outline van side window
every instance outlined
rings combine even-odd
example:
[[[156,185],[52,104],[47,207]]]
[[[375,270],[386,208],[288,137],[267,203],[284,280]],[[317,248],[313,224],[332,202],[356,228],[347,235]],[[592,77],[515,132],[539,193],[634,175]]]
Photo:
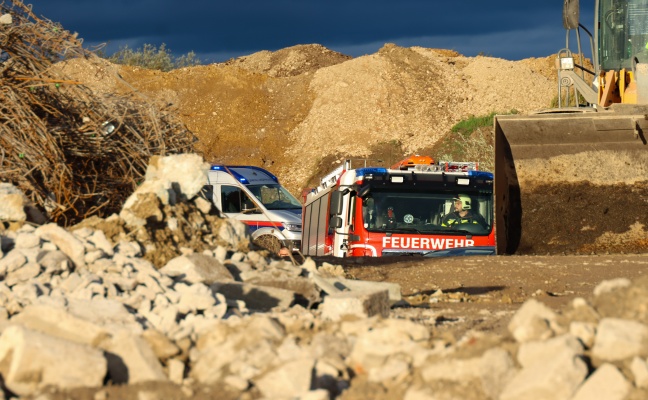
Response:
[[[238,213],[255,208],[254,202],[250,199],[248,195],[239,188],[234,186],[229,186],[223,185],[221,188],[221,200],[222,212],[229,213]]]
[[[221,188],[221,211],[227,213],[236,213],[241,212],[241,197],[242,193],[240,188],[233,186],[227,186],[223,185]]]

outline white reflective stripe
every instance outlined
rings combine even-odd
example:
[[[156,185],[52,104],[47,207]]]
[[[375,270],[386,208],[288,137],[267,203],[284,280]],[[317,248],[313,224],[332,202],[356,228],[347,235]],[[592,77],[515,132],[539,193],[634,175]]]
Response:
[[[369,245],[365,244],[358,244],[356,245],[352,245],[350,246],[350,250],[356,248],[360,248],[367,249],[371,250],[371,256],[373,257],[377,257],[377,252],[374,246]]]

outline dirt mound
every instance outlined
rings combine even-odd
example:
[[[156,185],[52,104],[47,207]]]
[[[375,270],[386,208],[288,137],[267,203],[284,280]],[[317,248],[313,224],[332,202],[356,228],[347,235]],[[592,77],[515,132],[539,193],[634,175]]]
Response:
[[[262,166],[275,173],[286,187],[296,194],[318,183],[319,178],[338,166],[343,159],[352,159],[352,166],[369,161],[388,166],[408,154],[434,151],[456,123],[470,117],[514,111],[523,113],[549,107],[555,97],[555,56],[512,61],[489,57],[466,57],[454,51],[419,47],[404,48],[388,43],[376,53],[354,58],[330,50],[318,44],[292,46],[275,52],[263,51],[218,64],[184,68],[165,72],[115,65],[96,57],[71,59],[56,64],[54,70],[79,82],[102,98],[134,94],[143,101],[176,110],[180,120],[198,139],[195,148],[208,162]],[[524,215],[525,232],[521,232],[520,249],[539,254],[553,246],[560,252],[607,251],[618,247],[601,244],[630,240],[634,220],[623,229],[609,215],[589,212],[584,232],[571,238],[568,232],[552,232],[537,212]],[[588,193],[587,183],[609,185],[612,174],[594,166],[585,169],[585,164],[600,158],[584,154],[583,160],[572,157],[538,160],[517,172],[526,183],[540,186],[539,196],[524,203],[526,210],[543,206],[546,185],[551,185],[560,204],[551,203],[554,211],[569,203],[570,190],[581,188]],[[551,181],[552,171],[566,168],[591,172],[585,177],[567,175],[568,182]],[[613,236],[594,240],[590,237],[603,232]],[[599,205],[605,210],[613,205],[602,200]],[[634,170],[625,183],[641,173]],[[617,167],[615,176],[629,169]],[[620,158],[606,163],[628,163]],[[598,231],[613,224],[614,228]],[[490,166],[486,160],[475,160]]]
[[[638,182],[632,186],[619,184],[602,186],[584,182],[578,183],[556,183],[539,185],[523,199],[522,228],[520,243],[517,253],[524,254],[532,253],[539,254],[551,253],[588,254],[593,253],[600,254],[624,252],[645,252],[648,248],[648,236],[645,230],[648,226],[648,182]],[[548,218],[547,215],[560,215],[560,219]]]
[[[199,253],[220,244],[219,231],[226,220],[221,217],[216,209],[202,211],[193,204],[181,203],[173,205],[163,204],[153,195],[142,199],[139,209],[147,208],[146,213],[158,215],[160,221],[150,218],[143,229],[129,227],[124,220],[114,215],[106,219],[95,217],[86,219],[71,228],[72,231],[84,228],[89,228],[103,231],[108,239],[115,243],[132,238],[138,242],[144,251],[143,258],[149,261],[157,268],[161,268],[170,260],[182,254],[189,249],[193,252]],[[248,242],[241,248],[247,248]],[[173,220],[173,225],[167,222]]]
[[[313,182],[313,171],[333,169],[342,158],[382,159],[387,152],[391,157],[385,164],[396,161],[406,154],[428,149],[455,124],[465,118],[515,109],[522,112],[548,107],[555,95],[555,84],[549,73],[549,58],[525,60],[516,62],[487,57],[465,57],[453,51],[417,47],[407,48],[387,44],[376,53],[352,59],[318,45],[296,46],[274,52],[261,52],[224,63],[176,70],[166,73],[121,66],[121,76],[146,96],[174,104],[179,110],[182,119],[200,140],[198,146],[208,161],[269,167],[295,194]]]
[[[520,160],[517,164],[517,171],[523,190],[521,194],[522,215],[519,247],[516,252],[520,254],[570,253],[597,254],[624,252],[648,252],[648,220],[645,216],[648,211],[648,157],[628,152],[587,151],[573,155],[559,155],[554,157]],[[561,218],[546,218],[550,214]]]
[[[129,90],[129,83],[125,81],[119,76],[120,67],[100,57],[90,57],[88,58],[75,58],[63,61],[54,65],[53,69],[64,75],[74,77],[74,79],[81,82],[95,93],[96,95],[108,97],[122,91]]]
[[[318,69],[338,64],[353,58],[351,57],[331,50],[317,44],[312,44],[308,45],[298,45],[278,50],[274,52],[266,51],[262,51],[246,56],[241,57],[225,62],[225,65],[235,66],[252,72],[265,74],[272,77],[289,77],[317,71]]]

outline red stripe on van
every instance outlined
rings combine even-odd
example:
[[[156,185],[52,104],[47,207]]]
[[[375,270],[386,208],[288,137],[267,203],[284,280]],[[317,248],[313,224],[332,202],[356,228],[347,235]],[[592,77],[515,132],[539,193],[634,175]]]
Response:
[[[248,225],[253,226],[274,227],[279,229],[283,229],[283,227],[281,223],[269,221],[240,221]]]

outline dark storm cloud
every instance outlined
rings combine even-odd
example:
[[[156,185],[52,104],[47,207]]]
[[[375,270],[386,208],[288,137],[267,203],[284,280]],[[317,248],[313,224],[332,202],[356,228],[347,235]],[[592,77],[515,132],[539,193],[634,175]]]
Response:
[[[33,0],[34,13],[62,24],[68,30],[78,32],[88,46],[106,42],[113,51],[126,44],[130,47],[138,47],[145,43],[157,45],[165,43],[176,55],[194,51],[203,59],[218,61],[263,50],[274,50],[299,44],[318,43],[336,51],[355,56],[375,52],[386,42],[404,45],[454,49],[465,55],[485,54],[510,59],[517,59],[534,56],[540,57],[555,53],[564,43],[561,14],[562,2],[557,0],[536,2],[507,0],[424,1],[420,0],[330,0],[326,1],[290,0],[271,1],[265,0],[221,1],[193,0],[187,1],[165,0]],[[586,18],[589,1],[582,1],[582,16]]]

